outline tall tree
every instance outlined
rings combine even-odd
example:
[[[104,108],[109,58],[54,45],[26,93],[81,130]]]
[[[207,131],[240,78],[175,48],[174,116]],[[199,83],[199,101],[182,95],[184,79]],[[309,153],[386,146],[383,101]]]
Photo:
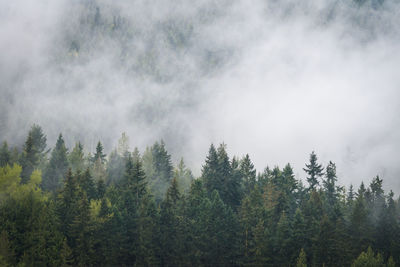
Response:
[[[73,173],[77,172],[79,169],[79,171],[83,171],[85,168],[85,157],[83,149],[83,145],[79,142],[77,142],[74,147],[70,154],[69,152],[68,159],[69,165],[71,168]]]
[[[49,165],[47,167],[44,173],[43,180],[43,188],[49,191],[54,191],[60,188],[62,180],[66,173],[68,169],[67,149],[65,146],[64,140],[61,134],[58,137],[55,147],[51,153]]]
[[[49,163],[44,173],[43,182],[43,188],[49,191],[54,191],[60,188],[62,183],[63,178],[65,175],[68,169],[67,150],[61,133],[57,140],[55,147],[52,151]]]
[[[163,266],[179,266],[183,262],[184,252],[183,233],[180,228],[182,223],[181,218],[181,195],[179,191],[178,184],[177,180],[174,178],[171,183],[171,185],[167,191],[165,200],[162,203],[161,208],[160,221],[161,243],[162,260],[161,262]]]
[[[104,164],[106,160],[106,154],[104,154],[103,150],[103,146],[101,142],[99,140],[96,147],[96,151],[94,155],[93,154],[92,162],[95,163],[98,161],[102,162],[100,163],[103,164]]]
[[[323,169],[322,165],[317,162],[318,158],[314,151],[311,152],[310,157],[309,164],[306,164],[306,168],[302,168],[307,174],[308,175],[307,180],[309,184],[309,190],[312,190],[316,188],[319,184],[318,178],[321,178],[323,175]]]
[[[242,177],[241,179],[243,184],[244,192],[247,194],[253,189],[256,183],[256,171],[253,164],[250,159],[249,155],[247,153],[242,159],[240,163],[240,173]]]
[[[330,161],[326,168],[326,175],[325,173],[326,178],[323,182],[323,186],[327,201],[328,207],[328,211],[331,212],[337,200],[337,196],[336,183],[337,179],[336,172],[336,165],[332,162]]]
[[[173,176],[176,180],[179,186],[180,191],[183,192],[188,192],[190,188],[190,186],[194,178],[192,173],[190,169],[186,167],[186,166],[182,157],[178,165],[175,169],[174,172],[174,176]]]

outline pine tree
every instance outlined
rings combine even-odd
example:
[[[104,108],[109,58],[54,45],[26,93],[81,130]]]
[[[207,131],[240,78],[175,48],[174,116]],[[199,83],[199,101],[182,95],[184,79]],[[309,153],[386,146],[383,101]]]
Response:
[[[53,192],[61,187],[61,183],[68,169],[67,150],[62,135],[60,134],[57,140],[56,145],[51,154],[50,161],[44,173],[43,182],[43,188],[49,191],[53,191]]]
[[[318,178],[322,177],[323,173],[323,169],[322,165],[317,163],[318,157],[317,159],[317,155],[313,151],[310,155],[310,163],[305,165],[307,167],[302,169],[308,174],[307,180],[309,184],[309,189],[310,191],[316,188],[319,184]]]

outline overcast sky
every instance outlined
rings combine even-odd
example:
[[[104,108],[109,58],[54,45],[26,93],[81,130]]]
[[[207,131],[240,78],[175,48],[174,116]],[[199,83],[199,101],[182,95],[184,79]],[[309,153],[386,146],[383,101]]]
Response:
[[[22,143],[32,123],[40,123],[48,137],[48,145],[52,147],[59,132],[63,132],[69,146],[80,139],[89,151],[100,138],[110,152],[122,132],[128,132],[132,146],[143,148],[162,138],[176,159],[182,155],[198,175],[210,144],[227,143],[229,154],[241,156],[248,153],[259,171],[268,166],[283,165],[290,162],[299,178],[304,178],[302,167],[313,149],[325,166],[331,160],[336,162],[341,184],[358,186],[362,179],[367,183],[377,174],[384,178],[384,188],[400,192],[400,44],[399,40],[400,10],[398,1],[388,0],[381,5],[376,1],[366,1],[362,7],[349,1],[239,0],[165,1],[157,0],[119,1],[114,3],[103,1],[0,0],[0,139],[8,140],[15,145]]]

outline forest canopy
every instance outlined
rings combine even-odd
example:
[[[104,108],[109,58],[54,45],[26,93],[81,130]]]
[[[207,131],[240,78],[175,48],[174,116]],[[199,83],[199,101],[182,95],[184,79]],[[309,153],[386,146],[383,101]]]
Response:
[[[330,161],[326,165],[320,162],[316,153],[312,151],[301,178],[296,177],[290,164],[257,171],[248,155],[241,157],[229,157],[225,144],[210,147],[199,177],[195,177],[182,159],[174,165],[163,141],[157,142],[140,152],[137,148],[131,149],[128,137],[124,132],[118,142],[118,146],[107,155],[102,144],[99,140],[94,153],[87,153],[83,143],[78,142],[71,148],[66,147],[63,135],[59,135],[55,145],[48,149],[47,138],[40,126],[33,124],[22,147],[9,147],[5,140],[0,149],[0,266],[238,266],[394,266],[400,263],[400,204],[391,191],[385,193],[382,187],[383,180],[378,176],[355,187],[345,188],[337,183],[336,163]]]

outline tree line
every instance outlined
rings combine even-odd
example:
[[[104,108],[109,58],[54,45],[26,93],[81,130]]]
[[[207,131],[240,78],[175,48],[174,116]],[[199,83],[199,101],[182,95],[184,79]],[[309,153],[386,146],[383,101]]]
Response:
[[[97,145],[95,153],[85,153],[83,145],[77,142],[70,152],[60,134],[53,149],[47,149],[47,139],[40,126],[33,125],[22,148],[9,148],[5,141],[0,149],[0,266],[270,266],[395,266],[400,263],[400,204],[391,190],[386,195],[382,187],[383,180],[376,175],[367,187],[363,182],[356,190],[352,185],[347,189],[337,184],[336,165],[331,161],[324,168],[313,151],[304,167],[307,184],[296,178],[290,163],[283,167],[266,168],[258,174],[248,154],[241,158],[228,156],[225,144],[210,147],[199,177],[195,178],[182,159],[175,167],[163,142],[156,142],[141,154],[137,148],[130,150],[128,137],[123,134],[114,150],[107,156],[100,141]]]

